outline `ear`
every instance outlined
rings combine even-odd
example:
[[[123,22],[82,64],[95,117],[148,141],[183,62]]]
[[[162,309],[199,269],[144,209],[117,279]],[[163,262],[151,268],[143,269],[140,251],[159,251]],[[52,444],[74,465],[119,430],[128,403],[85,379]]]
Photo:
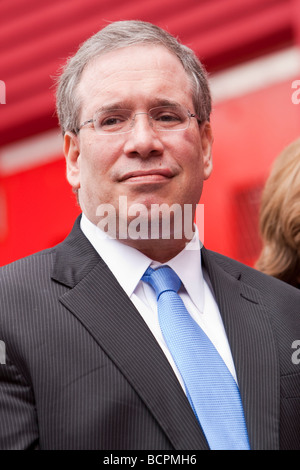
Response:
[[[67,179],[71,186],[75,189],[80,189],[80,146],[79,139],[74,133],[67,131],[64,136],[64,144],[63,148],[66,161],[66,173]]]
[[[212,171],[213,167],[212,158],[212,154],[213,136],[211,127],[210,123],[207,121],[203,123],[200,129],[201,134],[201,138],[203,158],[203,172],[204,180],[208,179]]]

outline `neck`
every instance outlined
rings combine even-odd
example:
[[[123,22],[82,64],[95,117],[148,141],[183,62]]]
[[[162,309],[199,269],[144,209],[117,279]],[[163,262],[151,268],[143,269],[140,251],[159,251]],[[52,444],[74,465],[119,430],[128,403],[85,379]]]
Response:
[[[138,250],[146,256],[153,260],[161,263],[165,263],[174,257],[182,251],[190,240],[186,239],[172,240],[164,240],[160,239],[154,240],[135,240],[127,239],[125,240],[118,240],[121,242]]]

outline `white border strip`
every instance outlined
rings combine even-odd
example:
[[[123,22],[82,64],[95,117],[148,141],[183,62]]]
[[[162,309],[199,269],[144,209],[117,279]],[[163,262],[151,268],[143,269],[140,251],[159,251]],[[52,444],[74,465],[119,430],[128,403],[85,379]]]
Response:
[[[45,164],[63,157],[63,140],[60,131],[56,129],[23,140],[13,144],[8,145],[0,149],[0,175],[6,175],[32,168],[32,167]]]
[[[294,47],[256,59],[211,76],[210,83],[213,102],[216,103],[241,96],[289,79],[293,79],[298,76],[300,77],[300,48]]]

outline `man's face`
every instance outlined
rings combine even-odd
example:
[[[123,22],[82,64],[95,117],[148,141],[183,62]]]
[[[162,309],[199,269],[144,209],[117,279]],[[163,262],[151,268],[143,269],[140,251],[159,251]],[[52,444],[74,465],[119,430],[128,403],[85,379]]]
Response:
[[[79,199],[82,210],[93,223],[98,224],[97,209],[101,204],[112,204],[118,211],[120,196],[127,196],[127,206],[138,203],[150,208],[152,204],[181,204],[197,204],[201,196],[203,181],[209,177],[212,168],[211,155],[212,136],[209,123],[198,124],[197,119],[191,118],[190,127],[183,131],[167,132],[155,131],[149,123],[147,114],[136,115],[133,130],[129,133],[113,135],[98,135],[91,124],[82,128],[77,137],[68,132],[65,137],[65,153],[67,161],[67,177],[71,185],[79,191]],[[114,108],[119,107],[131,110],[135,113],[147,113],[150,109],[168,101],[177,103],[194,113],[194,109],[190,81],[179,60],[162,46],[144,46],[129,47],[110,52],[96,59],[85,68],[77,92],[82,104],[80,119],[80,123],[92,118],[97,110],[105,106]]]

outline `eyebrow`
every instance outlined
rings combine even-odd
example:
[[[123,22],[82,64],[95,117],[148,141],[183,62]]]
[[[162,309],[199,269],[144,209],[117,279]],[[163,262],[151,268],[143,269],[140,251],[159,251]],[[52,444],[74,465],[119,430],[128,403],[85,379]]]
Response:
[[[132,107],[125,101],[121,101],[119,102],[111,103],[102,106],[97,109],[96,112],[100,112],[107,111],[123,109],[131,109]],[[149,105],[149,109],[161,106],[178,106],[179,104],[177,101],[171,100],[164,98],[157,98],[152,101],[150,107]]]

